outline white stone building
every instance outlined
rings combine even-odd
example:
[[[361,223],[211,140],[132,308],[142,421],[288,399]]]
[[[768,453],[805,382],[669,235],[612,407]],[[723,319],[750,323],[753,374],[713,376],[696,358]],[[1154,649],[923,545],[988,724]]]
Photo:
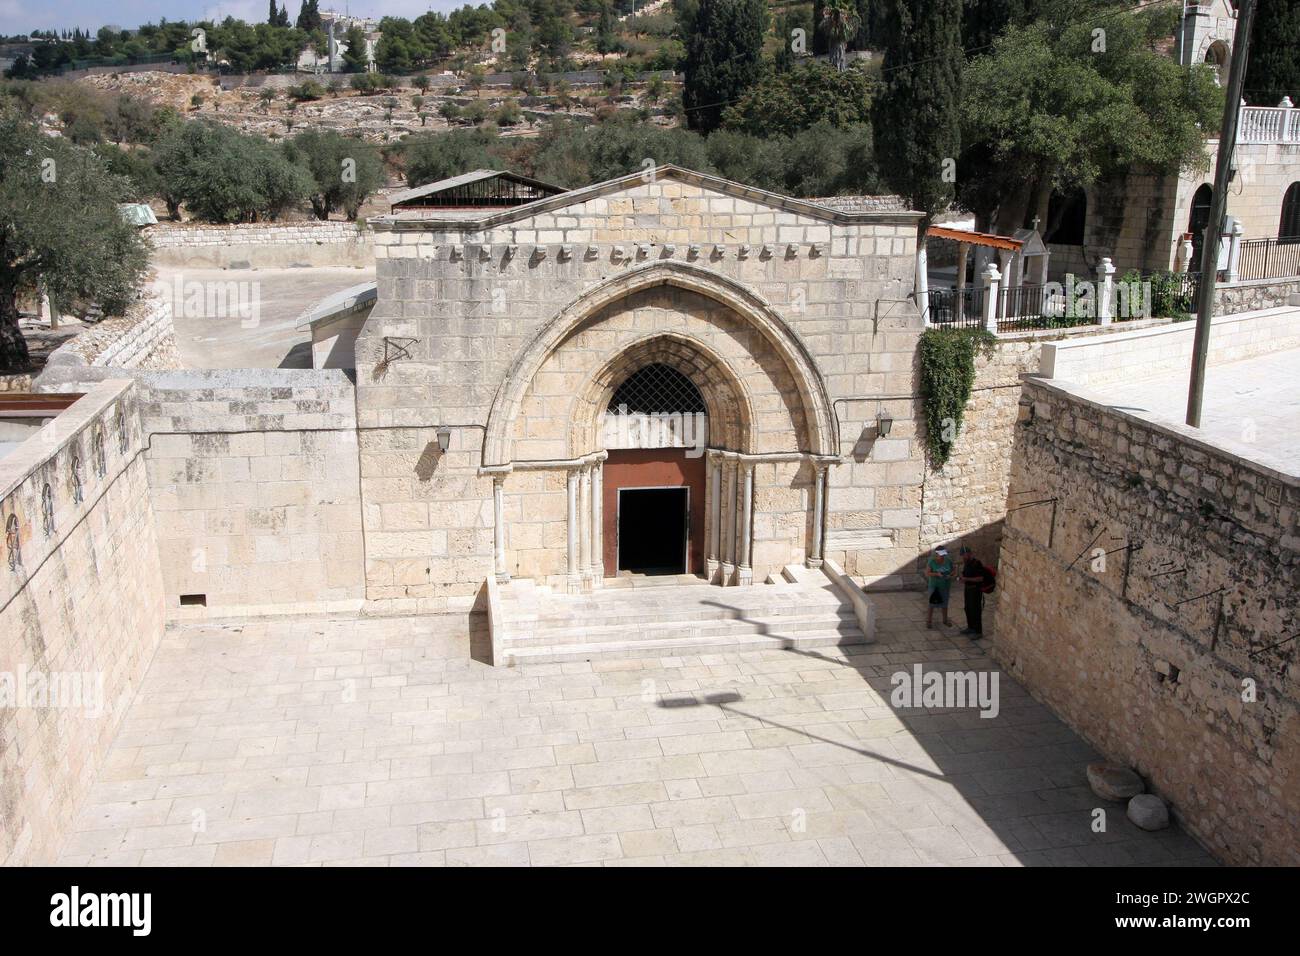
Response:
[[[586,590],[625,570],[702,574],[720,585],[761,581],[790,564],[818,565],[825,555],[870,581],[894,581],[912,573],[918,551],[923,450],[915,431],[917,392],[913,364],[922,319],[910,299],[918,214],[897,210],[843,212],[668,166],[503,209],[422,209],[374,219],[378,300],[354,335],[367,598],[430,607],[478,591],[489,575]],[[625,410],[629,428],[606,417]]]
[[[1217,132],[1204,143],[1208,167],[1202,172],[1156,176],[1134,170],[1120,180],[1100,183],[1078,196],[1053,196],[1046,237],[1051,246],[1053,278],[1068,272],[1091,276],[1103,256],[1109,256],[1121,274],[1130,269],[1187,271],[1188,260],[1199,264],[1200,236],[1208,219],[1218,142]],[[1275,278],[1300,273],[1300,246],[1266,242],[1300,235],[1300,109],[1295,108],[1300,91],[1291,91],[1288,99],[1264,106],[1242,106],[1227,206],[1228,221],[1218,265],[1227,278]],[[1225,84],[1231,59],[1237,11],[1227,0],[1187,3],[1170,52],[1183,64],[1210,63]]]

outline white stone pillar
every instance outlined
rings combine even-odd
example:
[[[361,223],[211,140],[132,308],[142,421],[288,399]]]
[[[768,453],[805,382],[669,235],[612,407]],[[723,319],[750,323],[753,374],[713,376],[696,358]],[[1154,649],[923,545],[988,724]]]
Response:
[[[567,472],[567,527],[568,573],[570,587],[576,590],[580,582],[579,563],[578,493],[578,471],[570,468]]]
[[[1097,312],[1100,324],[1104,325],[1111,324],[1115,318],[1114,297],[1114,278],[1115,268],[1110,257],[1103,257],[1098,264],[1096,272],[1097,284],[1096,300],[1097,304]]]
[[[984,297],[983,308],[983,317],[985,328],[996,335],[998,325],[998,311],[999,285],[1001,276],[996,263],[990,261],[985,271],[981,277]]]
[[[506,562],[503,494],[504,474],[493,474],[494,523],[494,568],[497,581],[503,583],[509,581],[510,577]]]
[[[603,462],[598,462],[591,467],[591,530],[592,572],[596,585],[600,584],[604,576],[603,551]]]
[[[823,531],[825,504],[825,473],[824,466],[814,461],[814,489],[812,543],[806,565],[811,568],[820,567],[822,563],[823,541]]]
[[[586,578],[590,578],[592,571],[592,544],[591,523],[592,509],[591,500],[592,496],[591,465],[581,467],[579,478],[579,499],[578,512],[580,555],[580,573]]]
[[[1184,234],[1181,240],[1179,252],[1180,266],[1175,270],[1182,273],[1190,273],[1196,271],[1196,267],[1193,261],[1194,247],[1192,239],[1189,234]]]
[[[719,556],[721,496],[721,464],[719,458],[710,451],[707,464],[709,481],[706,522],[707,526],[706,563],[705,573],[708,581],[713,582],[717,576],[720,564]]]
[[[915,264],[915,279],[914,286],[917,306],[924,318],[924,323],[927,327],[932,324],[929,307],[928,288],[928,257],[925,236],[919,236]]]
[[[754,464],[744,461],[739,467],[743,475],[743,480],[739,482],[741,499],[739,505],[740,523],[738,536],[739,540],[738,583],[744,585],[752,583],[753,577],[751,564],[752,512]]]
[[[1012,255],[1009,250],[998,250],[1000,282],[1000,293],[996,298],[997,314],[1000,319],[1007,319],[1007,308],[1010,295],[1001,293],[1010,289],[1012,285],[1011,267]]]
[[[1234,219],[1231,227],[1228,258],[1225,279],[1225,283],[1232,283],[1239,280],[1239,261],[1244,230],[1239,220]]]

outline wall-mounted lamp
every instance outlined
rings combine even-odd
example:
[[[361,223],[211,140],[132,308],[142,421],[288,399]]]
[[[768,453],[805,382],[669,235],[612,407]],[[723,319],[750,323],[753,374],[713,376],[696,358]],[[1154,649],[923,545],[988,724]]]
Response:
[[[446,453],[449,448],[452,433],[450,427],[444,426],[439,426],[436,432],[438,445],[441,452]]]
[[[886,411],[882,409],[877,413],[877,434],[879,438],[887,438],[892,428],[893,420],[892,416]]]

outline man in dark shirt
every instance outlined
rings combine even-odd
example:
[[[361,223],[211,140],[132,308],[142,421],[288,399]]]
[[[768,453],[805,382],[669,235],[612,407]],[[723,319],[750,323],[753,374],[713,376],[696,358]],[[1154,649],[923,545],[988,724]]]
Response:
[[[983,588],[986,582],[985,567],[969,547],[962,546],[959,553],[962,562],[961,579],[964,585],[964,609],[968,627],[959,633],[970,636],[974,640],[982,639],[982,614],[984,598]]]

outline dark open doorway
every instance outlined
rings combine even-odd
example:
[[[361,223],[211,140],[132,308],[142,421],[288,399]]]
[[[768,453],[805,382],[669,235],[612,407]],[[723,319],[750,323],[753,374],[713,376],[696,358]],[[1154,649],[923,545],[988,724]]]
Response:
[[[678,574],[686,572],[687,524],[689,489],[685,487],[658,487],[654,488],[619,488],[617,528],[618,570],[649,574]]]

